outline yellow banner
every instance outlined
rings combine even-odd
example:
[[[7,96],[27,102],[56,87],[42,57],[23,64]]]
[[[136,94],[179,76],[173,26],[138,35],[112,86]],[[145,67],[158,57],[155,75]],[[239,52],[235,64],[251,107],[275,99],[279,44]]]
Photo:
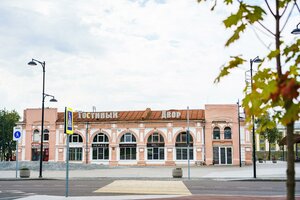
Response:
[[[67,108],[66,106],[65,111],[65,133],[68,134],[73,134],[74,130],[73,121],[73,109],[71,108]]]

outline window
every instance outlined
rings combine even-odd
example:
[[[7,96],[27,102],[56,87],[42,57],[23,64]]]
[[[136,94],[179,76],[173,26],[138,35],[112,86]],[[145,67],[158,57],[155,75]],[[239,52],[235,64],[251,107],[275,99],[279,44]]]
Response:
[[[103,133],[99,133],[94,137],[93,142],[98,142],[99,143],[104,142],[102,143],[109,142],[108,137]]]
[[[108,160],[109,158],[109,143],[108,136],[106,134],[102,133],[98,133],[93,139],[92,148],[93,149],[92,158],[94,160]]]
[[[134,135],[130,133],[126,133],[121,137],[119,146],[120,148],[120,159],[123,160],[136,160],[136,139]]]
[[[149,142],[147,143],[164,143],[164,139],[162,135],[156,132],[154,133],[149,136],[147,141]]]
[[[187,156],[188,148],[180,148],[176,147],[176,159],[179,160],[188,160],[188,154]],[[191,147],[189,150],[189,159],[193,160],[193,150]]]
[[[232,147],[213,147],[213,164],[232,164]]]
[[[188,135],[187,132],[181,132],[176,138],[176,144],[175,142],[176,150],[176,160],[188,160],[188,151],[189,153],[189,159],[193,159],[193,138],[191,134]],[[188,143],[188,139],[189,141],[189,146]]]
[[[220,129],[217,127],[216,126],[213,130],[213,139],[220,139]]]
[[[148,137],[147,144],[147,159],[150,160],[164,160],[164,139],[162,135],[156,132],[152,134]]]
[[[276,143],[269,143],[270,147],[270,149],[271,151],[275,151],[276,149]]]
[[[82,143],[83,141],[82,137],[80,137],[82,136],[76,133],[75,133],[71,135],[70,134],[69,139],[70,143]]]
[[[70,147],[69,150],[69,160],[72,161],[81,161],[82,159],[82,148],[80,147]]]
[[[50,130],[46,129],[44,131],[43,137],[43,141],[49,141],[49,131]]]
[[[188,139],[187,134],[186,132],[181,132],[176,138],[176,143],[186,143],[187,145],[187,137]],[[193,138],[191,134],[189,134],[189,142],[192,143],[193,143]]]
[[[35,129],[33,133],[33,142],[39,142],[40,141],[40,137],[39,130]]]
[[[121,138],[121,142],[125,143],[129,143],[136,142],[136,140],[135,136],[130,133],[125,133]]]
[[[121,147],[120,150],[120,159],[123,160],[135,160],[136,158],[136,147]]]
[[[226,127],[224,130],[224,139],[232,139],[231,127],[230,129],[230,127]]]

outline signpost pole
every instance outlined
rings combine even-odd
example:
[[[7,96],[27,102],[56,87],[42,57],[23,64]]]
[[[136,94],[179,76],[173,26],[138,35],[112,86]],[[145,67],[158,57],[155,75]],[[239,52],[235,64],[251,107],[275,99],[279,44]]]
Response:
[[[73,110],[70,108],[65,107],[64,126],[64,131],[66,135],[66,143],[67,147],[66,154],[66,190],[65,197],[68,197],[69,189],[69,145],[70,135],[72,135],[74,130],[73,127]]]
[[[69,189],[69,136],[67,133],[66,137],[67,135],[66,139],[67,137],[67,144],[66,159],[66,192],[65,196],[68,197]]]
[[[18,141],[16,141],[16,178],[18,178]]]
[[[13,132],[13,141],[16,141],[16,178],[18,178],[18,143],[21,138],[22,134],[21,132],[22,132],[21,128],[19,127],[14,127]]]
[[[187,108],[187,146],[188,146],[187,150],[188,166],[188,179],[190,179],[190,140],[189,125],[189,105]]]

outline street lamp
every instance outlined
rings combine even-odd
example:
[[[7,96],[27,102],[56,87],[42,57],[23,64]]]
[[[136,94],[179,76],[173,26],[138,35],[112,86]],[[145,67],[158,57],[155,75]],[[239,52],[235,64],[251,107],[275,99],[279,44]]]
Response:
[[[252,119],[252,144],[253,142],[252,146],[253,150],[252,149],[253,153],[253,177],[256,178],[256,156],[255,133],[255,127],[254,116],[253,113],[251,117]],[[250,59],[250,69],[251,85],[251,93],[253,90],[253,67],[252,69],[253,63],[261,63],[262,61],[257,55],[254,59]],[[252,105],[253,107],[253,104]]]
[[[299,27],[300,23],[298,23],[296,27],[291,33],[294,34],[300,34],[300,28]]]
[[[32,59],[28,64],[28,65],[35,66],[37,65],[37,63],[41,64],[41,65],[43,69],[43,82],[42,99],[42,117],[41,132],[41,136],[40,153],[40,165],[39,174],[39,178],[42,178],[42,170],[43,152],[43,144],[44,126],[44,104],[45,98],[48,96],[53,98],[49,101],[52,102],[57,102],[53,95],[46,94],[45,91],[45,61],[43,62],[39,61],[35,59]]]
[[[241,167],[242,166],[241,157],[241,146],[240,131],[240,108],[239,99],[237,103],[238,113],[238,127],[239,141],[239,166]]]

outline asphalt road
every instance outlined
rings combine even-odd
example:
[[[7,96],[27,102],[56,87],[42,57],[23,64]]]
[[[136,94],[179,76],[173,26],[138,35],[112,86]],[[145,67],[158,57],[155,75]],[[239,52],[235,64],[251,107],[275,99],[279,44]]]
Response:
[[[198,180],[188,180],[183,181],[186,186],[190,191],[194,195],[243,195],[264,196],[268,197],[281,195],[285,197],[286,191],[285,181],[221,181],[200,179]],[[64,180],[7,180],[3,181],[0,181],[0,200],[19,199],[17,198],[33,195],[42,195],[65,196],[66,189]],[[94,191],[114,181],[113,179],[99,180],[70,180],[69,185],[69,196],[100,196],[107,195],[111,196],[116,195],[125,195],[116,193],[112,194],[94,193]],[[299,181],[296,184],[296,195],[300,197],[300,192]]]

